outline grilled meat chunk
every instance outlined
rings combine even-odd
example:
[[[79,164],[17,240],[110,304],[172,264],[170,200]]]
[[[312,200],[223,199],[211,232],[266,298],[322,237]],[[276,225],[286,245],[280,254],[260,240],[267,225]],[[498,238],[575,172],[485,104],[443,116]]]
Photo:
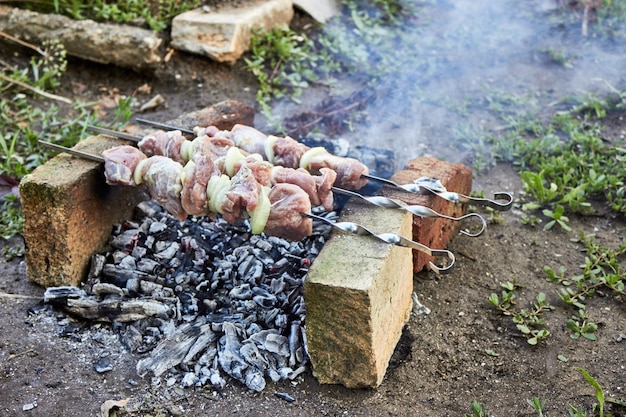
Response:
[[[311,212],[311,204],[307,194],[299,187],[292,184],[280,183],[273,186],[269,196],[271,204],[271,210],[265,228],[265,233],[269,235],[281,237],[292,240],[297,241],[311,235],[312,231],[312,220],[302,214]]]
[[[135,147],[125,145],[105,150],[102,154],[105,160],[105,175],[107,184],[119,184],[128,186],[132,186],[136,185],[133,177],[135,169],[139,162],[147,158],[145,154]]]

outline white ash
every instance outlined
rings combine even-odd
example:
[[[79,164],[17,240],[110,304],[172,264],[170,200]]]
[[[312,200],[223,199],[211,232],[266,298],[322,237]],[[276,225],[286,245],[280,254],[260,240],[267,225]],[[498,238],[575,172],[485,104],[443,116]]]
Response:
[[[253,391],[263,391],[268,378],[274,382],[293,379],[308,370],[308,356],[306,351],[305,310],[302,284],[309,267],[330,234],[330,225],[314,223],[313,235],[299,242],[249,233],[248,225],[232,226],[220,219],[190,218],[182,224],[151,200],[138,205],[137,219],[116,226],[110,241],[110,252],[94,255],[89,278],[83,290],[65,287],[51,288],[46,292],[46,301],[62,306],[66,311],[90,320],[112,322],[123,344],[131,351],[142,356],[137,365],[137,373],[142,376],[151,375],[155,384],[163,377],[168,385],[177,384],[184,387],[210,385],[221,390],[231,378],[237,380]],[[314,212],[336,219],[336,213]]]

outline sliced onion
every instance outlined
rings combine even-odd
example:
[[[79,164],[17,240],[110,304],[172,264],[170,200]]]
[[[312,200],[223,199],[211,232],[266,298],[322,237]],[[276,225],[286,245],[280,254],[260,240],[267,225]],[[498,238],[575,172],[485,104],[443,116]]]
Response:
[[[300,167],[305,169],[308,170],[310,169],[310,163],[311,161],[314,157],[324,153],[328,153],[328,151],[323,147],[313,147],[305,152],[302,156],[300,160]]]
[[[208,208],[211,212],[218,213],[222,213],[221,207],[225,197],[226,193],[231,187],[231,181],[228,176],[223,174],[224,175],[215,175],[211,176],[207,185]]]
[[[281,166],[272,166],[271,170],[270,171],[270,183],[273,184],[275,183],[275,178],[277,174],[277,172],[285,168]]]
[[[250,220],[251,232],[254,234],[258,234],[262,233],[264,229],[270,214],[271,204],[269,197],[270,187],[262,187],[262,188],[259,194],[258,204],[256,208],[250,212]]]
[[[275,154],[274,150],[274,146],[278,138],[278,137],[271,135],[267,137],[267,138],[264,145],[264,148],[267,159],[269,162],[273,163]]]
[[[149,159],[145,158],[146,159],[143,159],[137,164],[133,173],[133,180],[137,186],[143,183],[143,179],[142,174],[143,166],[147,163]]]
[[[225,156],[225,160],[224,167],[226,173],[231,177],[235,175],[235,167],[238,162],[246,158],[238,147],[230,147],[227,152]]]
[[[192,150],[193,146],[192,141],[186,140],[182,143],[180,152],[181,158],[185,161],[191,161],[192,157]]]
[[[184,183],[186,178],[187,172],[191,169],[196,165],[194,161],[190,160],[184,165],[180,178],[181,183]]]

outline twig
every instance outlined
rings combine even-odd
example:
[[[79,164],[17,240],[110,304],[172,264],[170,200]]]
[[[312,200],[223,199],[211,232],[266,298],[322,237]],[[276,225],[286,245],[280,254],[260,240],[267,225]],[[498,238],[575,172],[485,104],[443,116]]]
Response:
[[[20,352],[15,354],[9,355],[9,359],[11,359],[28,354],[34,352],[34,349],[28,349],[28,350]]]
[[[589,10],[591,6],[590,2],[586,2],[584,8],[582,22],[582,36],[587,37],[588,33],[588,28]]]
[[[2,292],[0,292],[0,298],[17,299],[34,299],[41,300],[42,297],[31,296],[18,294],[13,294]]]
[[[458,254],[472,261],[477,261],[477,258],[473,256],[468,254],[461,250],[457,250]]]
[[[0,79],[18,85],[35,93],[43,96],[47,98],[63,102],[68,104],[72,104],[72,100],[68,98],[46,92],[35,87],[31,86],[27,84],[13,79],[2,74],[0,74]]]
[[[2,31],[0,31],[0,37],[2,37],[9,40],[14,42],[31,49],[44,56],[46,55],[46,52],[34,45],[21,40],[17,38]]]

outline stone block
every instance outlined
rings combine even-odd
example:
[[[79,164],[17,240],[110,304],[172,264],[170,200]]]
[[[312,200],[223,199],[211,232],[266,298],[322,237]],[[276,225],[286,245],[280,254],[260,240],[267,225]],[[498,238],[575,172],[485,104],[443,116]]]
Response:
[[[106,185],[102,164],[61,153],[23,178],[20,184],[21,201],[25,220],[24,226],[25,254],[28,278],[45,287],[67,285],[77,285],[86,278],[92,254],[104,250],[114,224],[132,218],[132,211],[139,202],[150,198],[141,188]],[[223,129],[230,129],[236,123],[249,123],[255,114],[251,107],[239,102],[228,100],[171,121],[168,124],[184,127],[192,127],[198,125],[216,125]],[[128,143],[105,136],[93,136],[76,144],[76,149],[99,156],[104,149]]]
[[[307,344],[314,375],[322,384],[341,384],[350,388],[379,386],[383,380],[390,358],[401,335],[402,329],[408,320],[412,306],[413,276],[412,255],[410,249],[385,243],[370,237],[353,235],[341,232],[334,232],[313,263],[305,280],[304,293],[307,312]],[[411,236],[411,214],[400,210],[391,210],[372,206],[359,201],[355,202],[350,201],[342,212],[340,220],[360,223],[377,233],[387,232]]]
[[[174,48],[196,54],[207,56],[219,62],[234,63],[249,47],[253,30],[269,30],[278,25],[289,23],[293,17],[294,13],[291,0],[275,0],[263,1],[253,0],[242,4],[238,3],[229,4],[207,12],[204,8],[195,9],[177,16],[173,19],[171,34],[171,44]]]
[[[136,188],[118,186],[110,187],[105,183],[102,164],[61,153],[22,179],[20,189],[23,213],[25,219],[24,228],[25,250],[28,278],[43,286],[78,285],[84,278],[88,271],[91,255],[105,246],[114,223],[131,218],[133,208],[147,197]],[[104,149],[125,143],[115,139],[103,137],[91,137],[79,143],[76,148],[88,153],[99,155]]]
[[[421,177],[425,176],[438,178],[447,190],[467,195],[472,191],[472,173],[471,169],[461,164],[454,164],[430,157],[418,157],[410,161],[404,169],[394,174],[391,179],[398,184],[408,184]],[[413,215],[413,240],[428,246],[432,249],[445,249],[449,243],[458,233],[461,227],[461,222],[440,218],[424,218]],[[432,194],[417,195],[399,190],[393,187],[384,186],[380,194],[392,198],[402,200],[409,204],[422,205],[430,208],[442,214],[453,217],[458,217],[467,213],[467,206],[450,202]],[[414,260],[413,265],[416,272],[421,271],[433,258],[414,249],[413,254]]]

